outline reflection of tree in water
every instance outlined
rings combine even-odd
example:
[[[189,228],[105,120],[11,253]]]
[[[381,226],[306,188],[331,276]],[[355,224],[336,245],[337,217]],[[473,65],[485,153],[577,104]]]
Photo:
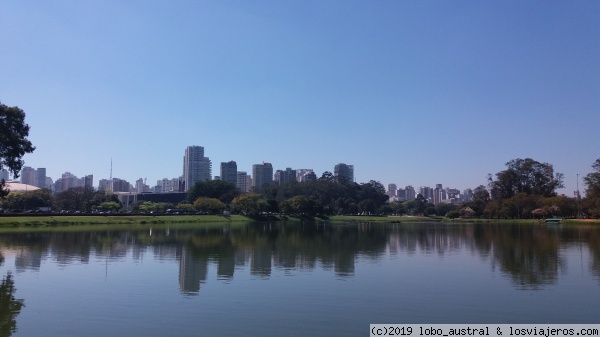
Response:
[[[560,237],[556,233],[549,231],[545,227],[516,225],[490,225],[487,230],[487,238],[491,241],[493,248],[492,255],[495,262],[499,263],[501,270],[511,276],[514,282],[521,287],[536,288],[542,285],[556,282],[559,272],[565,268],[565,260],[559,256]]]
[[[217,277],[221,279],[232,279],[236,266],[249,265],[251,275],[262,277],[270,277],[273,267],[287,271],[314,269],[320,261],[322,268],[335,270],[338,276],[353,276],[355,260],[358,255],[371,259],[378,259],[385,250],[389,229],[385,226],[362,224],[355,226],[320,226],[312,225],[300,226],[296,225],[288,226],[281,224],[259,224],[239,230],[223,233],[219,230],[207,231],[198,231],[184,239],[184,251],[190,254],[184,262],[195,264],[217,263]],[[190,271],[195,270],[190,266],[181,270]]]
[[[25,302],[21,299],[17,299],[13,296],[16,291],[12,274],[8,273],[2,280],[0,284],[0,337],[8,337],[17,330],[16,321],[16,317],[20,312]]]
[[[596,275],[600,283],[600,236],[597,231],[591,231],[592,234],[586,235],[584,240],[588,241],[588,246],[590,251],[591,259],[590,264],[591,272]],[[595,233],[597,235],[592,235]]]
[[[216,265],[217,279],[232,280],[237,268],[249,267],[251,276],[270,277],[274,269],[289,272],[319,268],[333,271],[340,278],[354,275],[356,258],[377,260],[387,252],[394,255],[403,252],[410,254],[421,253],[442,255],[454,252],[470,251],[486,260],[490,260],[518,286],[534,288],[555,282],[566,263],[560,252],[565,245],[578,244],[590,250],[590,271],[600,279],[600,231],[594,227],[562,227],[555,229],[545,226],[494,224],[388,224],[319,225],[311,224],[253,223],[236,227],[230,226],[186,229],[160,228],[138,230],[9,234],[0,236],[0,246],[25,252],[15,258],[17,270],[34,268],[44,259],[50,257],[64,265],[76,262],[88,263],[90,256],[107,256],[111,259],[121,259],[130,253],[138,260],[146,251],[161,259],[176,259],[181,262],[180,279],[182,290],[198,294],[200,284],[206,281],[210,265]]]

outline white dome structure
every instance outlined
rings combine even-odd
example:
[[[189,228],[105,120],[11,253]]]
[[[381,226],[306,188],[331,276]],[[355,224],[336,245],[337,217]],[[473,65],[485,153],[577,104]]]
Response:
[[[32,185],[24,184],[19,182],[9,181],[10,182],[6,182],[5,187],[6,188],[13,192],[20,191],[29,191],[38,190],[41,188]]]

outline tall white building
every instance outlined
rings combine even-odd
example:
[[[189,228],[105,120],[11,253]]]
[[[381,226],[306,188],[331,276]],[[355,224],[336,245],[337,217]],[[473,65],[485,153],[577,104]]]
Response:
[[[37,185],[37,179],[36,170],[30,167],[26,166],[22,167],[20,174],[21,176],[21,183],[30,185],[35,186]]]
[[[175,178],[170,179],[166,178],[161,179],[163,180],[158,180],[155,189],[154,189],[156,193],[160,193],[177,192],[179,191],[179,179]]]
[[[391,184],[388,184],[387,195],[390,197],[396,197],[397,185],[393,183],[389,183]]]
[[[183,176],[185,187],[185,191],[187,191],[197,182],[211,180],[212,174],[212,164],[209,158],[204,156],[204,147],[198,146],[188,146],[185,151],[183,162]]]

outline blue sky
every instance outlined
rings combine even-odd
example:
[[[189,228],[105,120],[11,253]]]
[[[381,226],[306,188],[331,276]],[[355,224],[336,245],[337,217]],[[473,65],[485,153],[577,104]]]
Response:
[[[594,1],[118,1],[0,1],[0,102],[24,109],[31,129],[29,138],[38,149],[24,158],[26,166],[47,168],[47,174],[55,180],[66,170],[78,176],[94,174],[95,182],[109,176],[112,157],[114,176],[133,182],[142,176],[152,186],[157,179],[180,177],[185,146],[201,145],[213,163],[213,175],[218,175],[220,162],[235,160],[239,170],[251,172],[252,163],[271,162],[275,169],[313,168],[318,175],[341,162],[354,165],[357,183],[372,180],[399,185],[432,186],[438,183],[463,190],[486,183],[486,175],[504,170],[507,160],[526,157],[553,164],[556,172],[565,173],[565,188],[558,192],[570,194],[576,187],[576,175],[591,173],[591,165],[600,155],[600,2]]]

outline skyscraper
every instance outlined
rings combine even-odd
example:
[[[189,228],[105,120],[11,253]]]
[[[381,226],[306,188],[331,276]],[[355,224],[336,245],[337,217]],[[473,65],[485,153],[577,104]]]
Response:
[[[289,182],[296,181],[296,170],[294,170],[290,168],[286,168],[286,170],[285,171],[281,170],[276,171],[274,180],[280,185],[282,185]]]
[[[253,165],[252,169],[253,183],[252,187],[256,188],[260,188],[265,184],[273,184],[273,171],[272,164],[263,162],[262,164],[257,164]]]
[[[185,191],[187,191],[197,182],[211,180],[212,172],[212,164],[209,158],[204,157],[204,148],[200,146],[188,146],[185,151],[183,162],[183,177],[185,185]]]
[[[220,170],[221,178],[222,181],[225,181],[230,183],[237,187],[237,165],[235,161],[231,161],[227,162],[221,162]]]
[[[35,185],[40,188],[46,188],[46,168],[38,168],[36,171],[36,183]]]
[[[30,185],[35,186],[37,185],[36,174],[36,170],[30,167],[26,166],[23,166],[20,173],[21,175],[21,183]]]
[[[397,186],[396,184],[390,183],[389,185],[388,183],[387,195],[390,197],[394,197],[396,196]]]
[[[334,176],[337,180],[339,182],[354,182],[354,169],[353,165],[349,165],[342,163],[340,163],[334,166]]]
[[[250,184],[248,183],[248,179],[247,172],[243,171],[239,171],[241,172],[237,172],[237,183],[236,185],[238,189],[242,192],[249,192],[250,188]]]

